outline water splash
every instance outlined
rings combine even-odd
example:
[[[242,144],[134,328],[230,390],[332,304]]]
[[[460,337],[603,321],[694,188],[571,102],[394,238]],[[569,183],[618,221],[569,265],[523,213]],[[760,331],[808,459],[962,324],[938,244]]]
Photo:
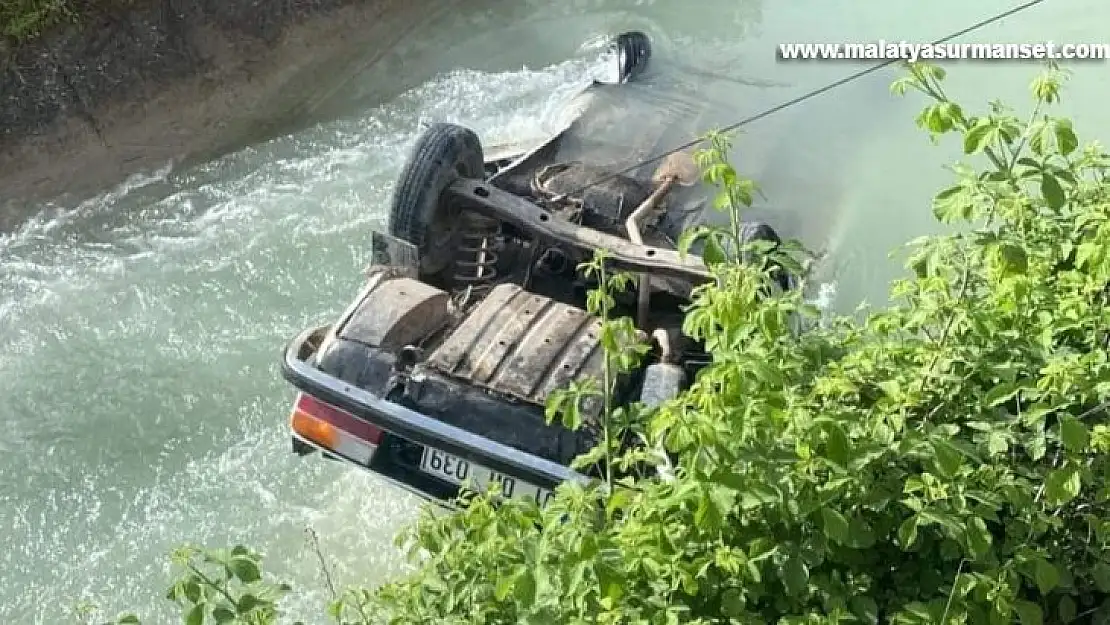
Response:
[[[277,353],[294,333],[337,312],[357,288],[368,249],[368,230],[381,221],[395,177],[424,120],[446,120],[472,126],[486,142],[542,136],[565,100],[598,65],[597,58],[568,61],[550,68],[493,74],[461,71],[439,77],[378,110],[255,146],[187,171],[168,167],[135,177],[96,198],[70,208],[51,206],[0,241],[0,282],[7,289],[0,311],[0,378],[3,474],[20,476],[0,485],[0,523],[11,529],[0,540],[0,569],[11,583],[0,585],[0,622],[53,624],[65,621],[66,608],[85,598],[112,612],[137,608],[150,623],[173,621],[162,601],[169,549],[184,541],[218,545],[241,541],[263,549],[270,569],[306,591],[290,609],[294,618],[317,620],[325,600],[314,558],[305,552],[304,527],[315,526],[339,583],[375,583],[405,567],[390,543],[397,528],[413,518],[415,499],[371,476],[291,454],[284,420],[291,394],[277,372]]]

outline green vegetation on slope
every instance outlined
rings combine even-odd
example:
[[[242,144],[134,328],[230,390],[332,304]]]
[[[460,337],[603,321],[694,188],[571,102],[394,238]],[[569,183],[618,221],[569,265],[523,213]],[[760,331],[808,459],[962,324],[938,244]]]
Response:
[[[36,37],[45,29],[67,19],[72,19],[76,16],[69,4],[63,0],[6,0],[0,7],[0,34],[12,39],[18,43]]]
[[[622,429],[671,454],[677,471],[671,481],[648,473],[584,486],[564,485],[546,510],[518,501],[496,507],[479,495],[456,515],[427,515],[406,535],[418,572],[373,591],[355,590],[337,596],[330,613],[337,623],[530,623],[957,624],[1110,622],[1110,427],[1107,416],[1110,396],[1110,156],[1095,143],[1082,147],[1069,121],[1044,114],[1057,99],[1062,72],[1053,66],[1033,82],[1034,108],[1022,119],[997,102],[976,116],[947,97],[940,68],[917,63],[893,86],[895,93],[920,92],[931,100],[916,122],[933,136],[956,135],[972,162],[953,166],[954,182],[931,202],[935,217],[958,233],[915,240],[907,277],[892,284],[890,306],[834,319],[798,336],[790,330],[793,315],[818,315],[797,293],[768,295],[768,272],[735,261],[736,228],[698,231],[718,281],[698,289],[684,326],[687,334],[704,340],[713,360],[688,392],[658,409],[616,407],[605,425],[605,441],[622,440]],[[257,555],[238,548],[225,552],[184,551],[176,555],[183,574],[170,591],[189,625],[212,623],[273,624],[282,587],[263,580]],[[727,139],[716,135],[700,157],[707,178],[722,188],[718,204],[737,222],[754,189],[726,162]],[[628,319],[610,319],[605,326],[609,379],[640,357]],[[611,470],[659,461],[657,455],[603,446],[588,455]],[[596,261],[589,266],[601,280],[589,307],[603,316],[610,308],[609,294],[629,282]],[[574,426],[576,400],[585,393],[607,394],[607,380],[567,390],[549,409]],[[799,267],[808,257],[796,244],[774,251],[782,263]]]
[[[48,28],[65,21],[77,21],[81,15],[98,10],[117,10],[132,4],[134,0],[3,0],[0,4],[0,37],[8,38],[18,44],[37,37]]]

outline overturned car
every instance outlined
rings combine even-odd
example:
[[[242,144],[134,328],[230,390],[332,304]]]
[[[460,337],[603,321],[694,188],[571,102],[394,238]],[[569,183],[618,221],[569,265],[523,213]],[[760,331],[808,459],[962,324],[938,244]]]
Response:
[[[670,137],[659,135],[616,149],[602,138],[621,110],[588,102],[593,95],[607,98],[638,79],[650,59],[650,43],[642,33],[626,33],[615,39],[621,78],[614,84],[593,82],[582,90],[587,102],[573,120],[546,141],[487,156],[477,134],[462,126],[440,123],[424,130],[396,182],[387,233],[372,232],[373,260],[366,283],[343,314],[329,326],[306,329],[284,353],[283,376],[298,390],[290,421],[296,453],[316,452],[371,471],[428,499],[448,506],[464,485],[481,490],[497,483],[503,496],[528,498],[544,505],[560,482],[588,478],[568,468],[572,459],[594,447],[599,437],[600,404],[585,407],[585,426],[575,431],[545,421],[543,406],[553,391],[583,377],[602,378],[601,321],[585,312],[585,296],[593,286],[577,267],[598,249],[606,249],[612,266],[640,275],[638,288],[618,299],[655,347],[641,370],[620,384],[617,401],[657,401],[676,395],[706,361],[702,348],[679,332],[691,289],[710,276],[698,255],[681,256],[674,247],[679,234],[706,214],[710,194],[698,184],[697,169],[681,154],[648,171],[624,173],[619,161],[641,159]],[[779,241],[773,228],[752,222],[743,228],[747,238]]]

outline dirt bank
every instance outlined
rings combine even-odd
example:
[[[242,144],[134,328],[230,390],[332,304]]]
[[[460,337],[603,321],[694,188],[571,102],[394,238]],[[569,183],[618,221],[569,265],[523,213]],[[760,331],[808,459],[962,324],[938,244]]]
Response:
[[[356,63],[367,46],[383,48],[423,20],[418,4],[435,5],[435,1],[405,3],[399,0],[138,0],[125,11],[85,13],[78,23],[57,27],[31,43],[0,50],[0,205],[24,204],[63,193],[79,197],[120,180],[136,170],[157,167],[171,160],[209,155],[286,130],[293,117],[303,124],[306,104],[342,80],[344,63]],[[6,217],[0,210],[0,230],[21,217],[9,209]]]

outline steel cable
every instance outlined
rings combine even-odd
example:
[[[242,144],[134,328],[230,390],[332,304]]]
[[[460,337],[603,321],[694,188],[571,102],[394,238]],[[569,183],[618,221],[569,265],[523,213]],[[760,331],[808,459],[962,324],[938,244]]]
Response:
[[[723,127],[718,132],[726,133],[808,100],[899,62],[901,59],[893,58],[856,72],[833,82],[777,105],[771,108]],[[664,152],[602,177],[572,191],[558,196],[564,198],[579,194],[586,190],[630,172],[644,165],[659,161],[671,155],[695,146],[703,142],[706,138],[697,138]],[[1018,14],[1047,0],[1030,0],[1030,1],[984,19],[972,25],[933,41],[930,45],[939,45],[972,32],[1003,19]]]

